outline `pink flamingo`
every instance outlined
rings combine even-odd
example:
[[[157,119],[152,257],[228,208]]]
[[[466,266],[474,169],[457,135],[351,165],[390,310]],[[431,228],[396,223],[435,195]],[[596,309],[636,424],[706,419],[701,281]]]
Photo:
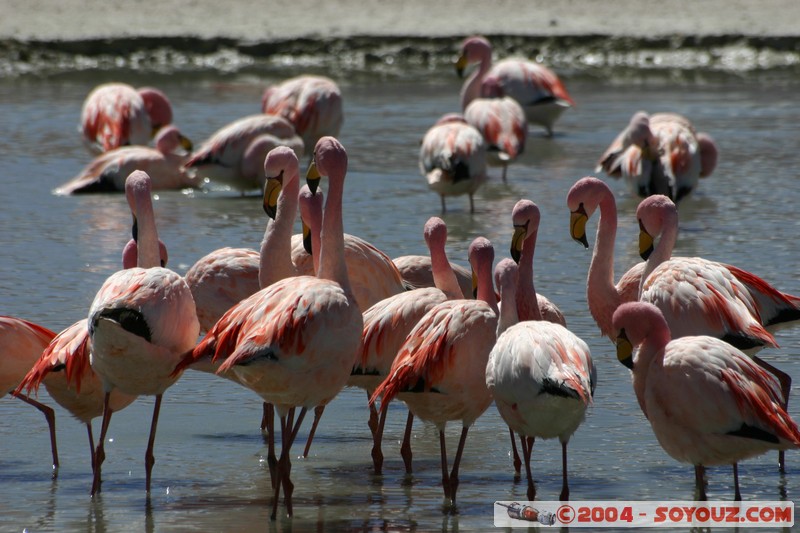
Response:
[[[599,207],[600,213],[593,253],[587,279],[587,300],[590,313],[598,325],[603,335],[613,340],[613,330],[611,321],[614,311],[622,302],[637,301],[639,287],[645,263],[638,263],[631,268],[614,285],[614,249],[617,226],[617,211],[614,195],[608,185],[594,177],[584,177],[573,185],[567,195],[567,205],[571,213],[570,220],[570,231],[572,238],[589,248],[586,236],[586,222]]]
[[[282,448],[276,474],[272,518],[276,517],[280,491],[283,487],[287,512],[291,516],[293,485],[290,479],[290,450],[307,409],[329,402],[346,384],[361,340],[362,316],[350,287],[344,255],[342,215],[342,198],[347,165],[347,155],[343,146],[333,137],[323,137],[317,144],[307,178],[314,193],[321,175],[327,175],[330,182],[324,216],[318,276],[298,276],[278,281],[239,303],[227,312],[198,345],[176,368],[177,372],[201,358],[212,355],[215,361],[223,361],[218,372],[233,371],[241,382],[275,406],[281,419]],[[295,407],[302,408],[295,421],[294,415]]]
[[[569,500],[567,468],[567,445],[571,436],[583,421],[588,407],[591,403],[596,381],[596,370],[587,344],[560,324],[540,320],[519,322],[516,305],[502,305],[498,339],[490,354],[486,370],[486,384],[502,417],[512,433],[519,432],[524,456],[528,483],[528,500],[535,500],[536,492],[530,468],[531,453],[535,437],[559,439],[562,449],[562,488],[559,500]],[[515,294],[519,295],[517,265],[509,258],[498,263],[496,276],[505,302],[513,302]]]
[[[376,389],[370,401],[374,403],[381,396],[380,411],[385,411],[394,397],[404,401],[415,417],[434,423],[439,431],[442,467],[442,481],[445,497],[455,506],[458,483],[458,471],[469,427],[491,404],[492,399],[486,386],[484,374],[489,354],[495,342],[498,323],[498,308],[492,280],[493,247],[487,239],[478,236],[471,244],[469,258],[477,279],[478,296],[476,300],[450,300],[437,305],[427,312],[407,336],[392,365],[390,372]],[[444,429],[447,421],[462,421],[462,431],[452,469],[448,474]]]
[[[529,124],[538,124],[545,128],[548,136],[552,136],[553,125],[563,112],[575,104],[561,81],[556,74],[543,65],[522,59],[505,59],[492,66],[492,48],[488,40],[479,36],[473,36],[464,40],[461,46],[461,52],[455,67],[460,77],[469,64],[478,63],[478,67],[466,80],[461,90],[461,104],[463,110],[471,100],[481,97],[498,97],[507,96],[514,99],[522,106]]]
[[[624,178],[631,193],[643,197],[655,194],[663,194],[678,202],[698,187],[699,179],[709,176],[715,168],[718,154],[715,142],[708,134],[697,132],[689,120],[675,113],[659,113],[651,115],[641,111],[633,115],[626,129],[622,131],[600,158],[595,172],[605,171],[611,177]]]
[[[137,227],[138,267],[119,271],[108,278],[95,296],[88,315],[88,324],[91,346],[90,361],[92,368],[101,380],[105,393],[102,426],[95,455],[94,476],[92,496],[101,490],[101,466],[105,458],[104,447],[105,437],[113,411],[109,395],[115,388],[128,395],[155,395],[155,402],[148,445],[145,457],[146,471],[146,491],[150,490],[152,468],[154,463],[153,448],[162,395],[178,378],[173,371],[181,356],[195,345],[199,332],[199,325],[191,293],[183,278],[172,271],[159,266],[160,259],[149,177],[144,172],[136,171],[126,181],[126,191],[135,210],[135,223]]]
[[[300,75],[266,88],[262,97],[262,111],[267,114],[281,116],[289,121],[303,141],[305,147],[313,147],[322,136],[338,136],[344,120],[341,90],[335,82],[327,77],[315,75]]]
[[[462,289],[446,256],[445,247],[447,228],[445,222],[437,217],[432,217],[425,223],[423,235],[430,252],[429,260],[435,287],[417,289],[392,296],[376,303],[363,313],[364,327],[362,337],[362,347],[348,384],[365,389],[369,399],[384,379],[389,375],[394,360],[407,336],[413,328],[431,308],[447,300],[463,299]],[[381,445],[387,410],[382,410],[379,418],[374,403],[370,403],[370,427],[373,437],[372,457],[375,473],[381,474],[383,460]],[[411,453],[410,442],[413,414],[409,411],[401,451],[407,473],[411,473]]]
[[[37,401],[22,395],[15,391],[27,373],[56,334],[48,329],[31,322],[22,319],[6,316],[0,316],[0,351],[3,355],[0,359],[0,391],[2,395],[9,394],[34,407],[44,414],[48,424],[51,444],[52,462],[55,477],[59,464],[55,427],[55,415],[52,408]]]
[[[474,204],[473,195],[487,179],[486,169],[488,148],[483,136],[476,128],[467,123],[461,115],[449,114],[439,119],[424,135],[419,152],[419,170],[426,178],[429,188],[440,195],[442,212],[446,212],[445,196],[469,195],[470,212],[474,214]]]
[[[517,159],[524,151],[527,135],[527,122],[524,111],[517,101],[507,96],[498,98],[477,98],[471,101],[463,111],[465,120],[482,134],[487,143],[487,162],[490,166],[502,166],[502,181],[506,182],[507,167]]]
[[[432,261],[430,255],[421,255],[411,254],[392,258],[392,261],[398,269],[405,284],[410,288],[417,289],[435,286],[432,268]],[[472,275],[470,271],[457,263],[449,262],[449,266],[454,273],[462,292],[461,298],[473,298]]]
[[[150,87],[134,88],[127,84],[115,82],[100,85],[93,89],[84,101],[82,108],[80,130],[84,143],[90,151],[98,153],[129,145],[146,145],[162,127],[171,124],[173,116],[171,105],[165,94],[160,90]]]
[[[253,189],[262,189],[264,185],[263,166],[265,157],[269,151],[278,146],[289,146],[300,158],[304,152],[303,143],[291,123],[281,116],[258,114],[239,119],[223,127],[206,139],[185,164],[185,168],[196,169],[198,176],[227,185],[243,193]]]
[[[192,150],[192,143],[174,126],[166,126],[160,130],[156,137],[155,148],[143,146],[125,146],[109,150],[99,155],[77,175],[68,182],[55,190],[56,194],[68,195],[73,194],[124,191],[126,178],[135,170],[146,171],[151,178],[152,188],[156,190],[169,190],[200,187],[201,183],[193,172],[188,172],[182,167]]]
[[[739,350],[724,341],[708,336],[692,336],[673,339],[666,321],[658,308],[646,302],[630,302],[620,306],[613,316],[618,360],[632,370],[633,386],[638,401],[663,449],[676,460],[694,465],[698,499],[706,500],[704,472],[706,466],[732,464],[736,502],[741,500],[738,476],[738,461],[770,451],[800,448],[800,429],[783,408],[781,394],[777,381]],[[638,346],[638,352],[633,356],[633,349]]]

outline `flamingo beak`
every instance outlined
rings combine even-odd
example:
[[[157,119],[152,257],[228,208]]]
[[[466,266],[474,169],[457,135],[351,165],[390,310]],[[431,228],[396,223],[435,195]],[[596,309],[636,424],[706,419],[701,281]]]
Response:
[[[647,261],[650,256],[654,250],[654,238],[647,232],[640,219],[639,224],[640,228],[639,239],[639,253],[643,260]]]
[[[589,247],[587,238],[586,237],[586,225],[588,218],[582,203],[576,211],[571,212],[570,221],[570,227],[571,237],[578,242],[584,245],[585,249]]]
[[[263,208],[265,212],[270,218],[274,220],[277,214],[277,204],[280,193],[282,189],[282,174],[277,177],[271,177],[267,178],[264,190],[263,201]]]
[[[193,150],[193,145],[192,141],[187,137],[182,135],[180,137],[180,144],[183,149],[187,151],[187,153],[191,153]]]
[[[631,370],[633,370],[633,347],[626,334],[624,329],[621,329],[617,337],[616,348],[618,361]]]
[[[316,191],[319,185],[321,179],[321,175],[318,170],[314,159],[312,159],[306,174],[306,181],[312,194],[316,194]]]
[[[472,292],[473,298],[477,299],[478,291],[478,280],[476,272],[473,269],[472,274]]]
[[[309,226],[301,218],[302,226],[302,238],[303,246],[305,250],[309,255],[313,255],[312,247],[311,230]]]
[[[515,226],[514,235],[513,233],[511,245],[510,254],[513,260],[518,264],[520,259],[523,247],[523,243],[526,237],[527,233],[527,228],[524,226]]]
[[[462,78],[465,70],[467,66],[467,59],[466,55],[462,54],[459,57],[455,65],[456,71],[459,78]]]

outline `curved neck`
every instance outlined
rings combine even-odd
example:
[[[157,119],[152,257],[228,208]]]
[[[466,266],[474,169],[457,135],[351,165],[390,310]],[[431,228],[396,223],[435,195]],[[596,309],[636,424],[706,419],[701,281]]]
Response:
[[[646,263],[644,272],[642,276],[639,294],[641,294],[641,290],[647,277],[662,263],[670,259],[677,239],[678,228],[677,221],[670,221],[664,224],[659,239]]]
[[[638,349],[636,353],[633,365],[633,388],[642,412],[647,416],[645,397],[645,393],[649,369],[652,363],[660,357],[663,358],[666,346],[671,340],[670,332],[665,323],[663,328],[654,328]]]
[[[477,69],[465,80],[460,93],[462,111],[466,109],[467,105],[475,99],[481,97],[481,87],[484,77],[491,67],[491,57],[482,57]]]
[[[538,305],[537,296],[534,284],[534,276],[533,261],[538,231],[534,231],[524,240],[518,268],[519,273],[518,290],[516,291],[516,303],[517,311],[520,320],[542,320],[542,316]]]
[[[275,219],[268,221],[262,241],[260,250],[259,283],[262,289],[282,279],[295,276],[296,272],[291,259],[291,240],[297,211],[299,188],[299,176],[293,176],[281,192],[277,203]]]
[[[435,246],[429,248],[430,254],[432,274],[435,287],[442,291],[446,296],[448,300],[455,299],[461,299],[464,297],[460,286],[443,247]]]
[[[609,194],[602,198],[599,204],[600,213],[596,236],[596,240],[589,269],[587,281],[587,298],[591,314],[595,319],[603,333],[610,336],[612,332],[612,316],[620,302],[620,296],[614,282],[614,250],[617,227],[617,212],[614,198]]]

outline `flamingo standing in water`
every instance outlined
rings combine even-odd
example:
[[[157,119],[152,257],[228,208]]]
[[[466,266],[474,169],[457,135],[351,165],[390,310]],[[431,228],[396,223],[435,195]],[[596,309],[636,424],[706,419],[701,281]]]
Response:
[[[56,194],[68,195],[73,194],[124,191],[126,178],[135,170],[145,171],[151,177],[151,185],[154,190],[170,190],[199,187],[201,183],[193,172],[189,172],[183,167],[193,148],[191,141],[187,138],[174,126],[166,126],[160,130],[156,137],[155,148],[143,146],[124,146],[107,151],[99,155],[76,176],[55,190]]]
[[[109,394],[115,389],[130,395],[155,395],[155,402],[148,445],[145,457],[146,471],[146,491],[150,492],[152,468],[154,463],[153,448],[162,395],[180,376],[172,373],[181,356],[196,344],[199,333],[199,325],[191,293],[183,278],[172,271],[159,266],[160,260],[157,233],[152,203],[149,177],[144,172],[136,171],[131,174],[126,183],[126,191],[135,210],[134,220],[138,246],[138,266],[112,274],[104,283],[94,298],[88,316],[88,326],[91,345],[90,364],[101,380],[105,393],[102,426],[95,455],[94,476],[91,495],[101,491],[101,466],[105,457],[104,449],[105,437],[113,411]]]
[[[442,482],[445,496],[454,507],[459,482],[458,471],[469,427],[491,404],[492,398],[486,386],[484,374],[489,354],[495,342],[498,323],[498,308],[492,278],[493,247],[487,239],[478,236],[470,245],[469,259],[477,280],[478,296],[476,300],[450,300],[437,305],[427,312],[407,336],[396,357],[389,373],[372,395],[371,403],[381,398],[380,411],[385,411],[394,397],[404,401],[415,417],[435,424],[439,432],[442,468]],[[452,469],[448,474],[444,428],[448,421],[462,421],[462,431]]]
[[[426,132],[420,145],[419,158],[419,169],[426,178],[429,188],[440,195],[442,212],[446,212],[445,196],[454,196],[468,194],[470,203],[470,212],[474,214],[474,204],[473,195],[487,179],[486,169],[488,148],[483,136],[476,128],[467,123],[463,116],[456,114],[447,114],[441,118]]]
[[[498,339],[490,354],[485,376],[487,386],[502,417],[512,433],[519,432],[524,456],[528,483],[528,500],[535,500],[536,492],[530,468],[531,453],[535,437],[560,439],[562,448],[562,488],[559,500],[569,500],[567,469],[567,445],[570,438],[585,418],[586,410],[591,403],[596,381],[596,370],[587,344],[560,324],[538,320],[518,321],[517,307],[513,304],[518,283],[517,265],[510,259],[505,259],[498,264],[497,275],[503,301],[513,305],[502,305]]]
[[[478,63],[477,69],[466,79],[461,91],[462,110],[473,100],[480,97],[498,97],[507,96],[517,101],[523,109],[529,124],[538,124],[545,128],[548,136],[552,136],[552,129],[555,122],[565,110],[575,105],[563,84],[556,74],[543,65],[522,59],[505,59],[492,66],[492,48],[488,40],[480,36],[473,36],[464,40],[461,46],[461,52],[455,67],[460,77],[469,64]]]
[[[307,409],[329,402],[347,383],[360,342],[363,321],[349,282],[344,255],[342,212],[342,200],[347,164],[347,155],[343,146],[333,137],[323,137],[317,144],[307,178],[313,193],[316,189],[320,175],[327,175],[330,182],[324,214],[318,276],[298,276],[278,281],[242,301],[227,312],[177,368],[177,372],[196,360],[211,355],[215,361],[222,361],[219,372],[233,371],[243,384],[274,405],[281,419],[282,448],[275,479],[272,519],[276,518],[280,490],[283,489],[288,515],[292,514],[293,485],[290,479],[290,450]],[[296,420],[294,416],[296,406],[301,408]]]
[[[100,85],[92,90],[83,103],[81,115],[80,133],[85,144],[90,151],[98,153],[130,145],[146,145],[162,127],[171,124],[173,117],[171,105],[165,94],[160,90],[150,87],[135,88],[127,84],[115,82]]]
[[[741,501],[738,476],[738,462],[771,450],[797,449],[800,445],[800,429],[785,411],[778,382],[739,350],[724,341],[708,336],[691,336],[672,339],[669,327],[660,310],[647,302],[630,302],[620,306],[612,317],[617,339],[617,354],[619,361],[632,370],[633,386],[637,399],[663,449],[676,460],[694,465],[698,500],[707,500],[704,472],[706,466],[729,464],[733,466],[735,501]],[[635,357],[632,350],[638,346]]]
[[[616,138],[601,157],[595,172],[603,171],[613,178],[624,178],[631,193],[643,197],[655,194],[663,194],[678,202],[698,187],[699,178],[710,176],[716,166],[718,151],[714,141],[707,133],[698,133],[688,119],[675,113],[659,113],[651,115],[641,111],[633,115],[627,127]]]
[[[573,238],[588,248],[588,241],[586,237],[586,224],[594,212],[599,208],[600,214],[593,253],[587,279],[587,300],[590,313],[598,325],[603,335],[613,340],[613,331],[611,320],[614,312],[621,303],[638,300],[639,287],[645,267],[645,263],[638,263],[631,268],[614,285],[614,250],[617,225],[617,211],[614,195],[609,186],[601,180],[594,177],[584,177],[577,181],[570,189],[567,196],[567,205],[570,211],[570,233]]]
[[[437,217],[432,217],[424,224],[424,238],[430,252],[429,260],[435,287],[417,289],[392,296],[376,303],[363,313],[364,325],[361,351],[353,369],[351,378],[348,384],[365,389],[369,399],[380,384],[390,373],[393,362],[406,338],[413,328],[431,308],[447,300],[463,299],[462,290],[446,256],[445,247],[447,228],[445,222]],[[373,436],[372,456],[375,473],[380,475],[383,462],[381,446],[387,410],[382,410],[379,417],[373,402],[369,404],[370,426]],[[411,450],[410,443],[413,415],[409,410],[401,451],[407,473],[411,473]]]
[[[264,185],[263,165],[267,154],[276,146],[289,146],[300,158],[304,152],[303,142],[290,122],[279,116],[258,114],[239,119],[221,128],[204,141],[185,164],[186,168],[195,169],[200,177],[225,184],[243,193],[255,189],[262,190]]]
[[[28,397],[22,395],[15,391],[26,375],[56,334],[52,331],[36,324],[22,319],[6,316],[0,316],[0,367],[0,395],[11,394],[26,403],[33,406],[43,413],[47,421],[50,433],[52,460],[52,464],[55,476],[59,465],[55,427],[55,415],[52,408]]]
[[[487,161],[489,165],[502,167],[502,180],[505,184],[508,165],[512,163],[524,152],[527,135],[527,122],[524,111],[517,101],[512,98],[506,96],[498,98],[477,98],[468,103],[463,111],[465,120],[479,131],[486,141],[487,147]]]
[[[262,111],[267,114],[281,116],[289,121],[294,127],[297,134],[301,137],[306,148],[315,146],[317,141],[324,136],[338,136],[344,120],[341,90],[335,82],[327,77],[315,75],[300,75],[266,88],[262,97]]]

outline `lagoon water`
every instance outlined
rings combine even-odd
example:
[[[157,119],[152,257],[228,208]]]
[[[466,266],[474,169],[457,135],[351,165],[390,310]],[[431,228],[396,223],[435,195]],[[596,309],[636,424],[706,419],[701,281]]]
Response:
[[[0,531],[159,531],[317,531],[490,530],[495,500],[526,500],[526,483],[514,481],[506,427],[492,406],[470,430],[461,470],[457,513],[444,513],[436,429],[417,423],[413,434],[414,474],[406,478],[398,450],[406,411],[393,405],[385,429],[383,476],[372,475],[364,391],[345,389],[327,408],[308,459],[293,459],[294,519],[269,520],[271,494],[264,441],[260,431],[261,402],[252,392],[215,376],[189,371],[165,395],[157,434],[152,494],[145,497],[143,459],[153,400],[143,397],[113,417],[106,446],[103,493],[90,499],[91,474],[85,429],[56,405],[61,468],[53,479],[45,421],[39,412],[7,396],[0,401]],[[593,405],[568,447],[572,500],[690,500],[693,496],[693,470],[664,454],[634,399],[628,370],[617,363],[612,344],[600,336],[586,306],[585,283],[591,252],[569,239],[566,192],[577,179],[590,174],[599,155],[636,110],[676,111],[716,138],[720,154],[718,168],[680,208],[681,226],[676,255],[699,255],[749,269],[787,292],[800,294],[799,222],[795,212],[800,202],[800,113],[797,75],[777,72],[766,76],[723,74],[712,76],[633,75],[621,80],[574,74],[565,81],[579,107],[565,113],[552,140],[533,127],[524,159],[509,169],[507,186],[499,181],[499,169],[476,197],[477,213],[470,215],[466,198],[448,198],[449,258],[465,266],[468,243],[480,234],[494,242],[497,258],[507,257],[512,231],[510,212],[518,198],[532,198],[543,212],[535,263],[536,288],[560,306],[572,330],[589,344],[600,375]],[[0,79],[0,313],[25,318],[58,331],[86,316],[92,297],[107,276],[119,268],[120,250],[130,235],[130,217],[123,195],[57,197],[50,192],[90,161],[75,131],[83,98],[96,83],[113,79],[160,86],[173,101],[176,124],[197,143],[230,120],[259,111],[262,87],[295,72],[155,74],[125,70]],[[340,138],[350,155],[344,207],[345,231],[364,237],[391,256],[424,253],[422,226],[429,216],[441,215],[439,198],[427,189],[416,165],[421,135],[443,113],[457,110],[459,82],[452,70],[440,68],[408,74],[336,76],[344,92],[346,119]],[[182,275],[199,257],[221,246],[258,247],[266,221],[258,199],[221,190],[158,193],[155,206],[160,236],[169,246],[170,266]],[[800,456],[789,451],[786,475],[779,475],[773,453],[741,463],[740,474],[745,500],[794,500],[800,492]],[[616,251],[617,277],[637,260],[635,200],[614,181],[620,220]],[[541,500],[556,500],[560,489],[560,447],[556,441],[536,441],[532,466]],[[779,349],[762,352],[764,359],[800,377],[800,328],[778,333]],[[709,468],[709,499],[730,500],[733,496],[731,468]],[[452,457],[460,428],[454,425],[447,431]],[[295,446],[298,453],[310,424],[307,419]],[[800,419],[800,403],[790,402],[789,413]],[[590,244],[594,241],[596,217],[590,223]],[[43,390],[39,400],[55,405]]]

